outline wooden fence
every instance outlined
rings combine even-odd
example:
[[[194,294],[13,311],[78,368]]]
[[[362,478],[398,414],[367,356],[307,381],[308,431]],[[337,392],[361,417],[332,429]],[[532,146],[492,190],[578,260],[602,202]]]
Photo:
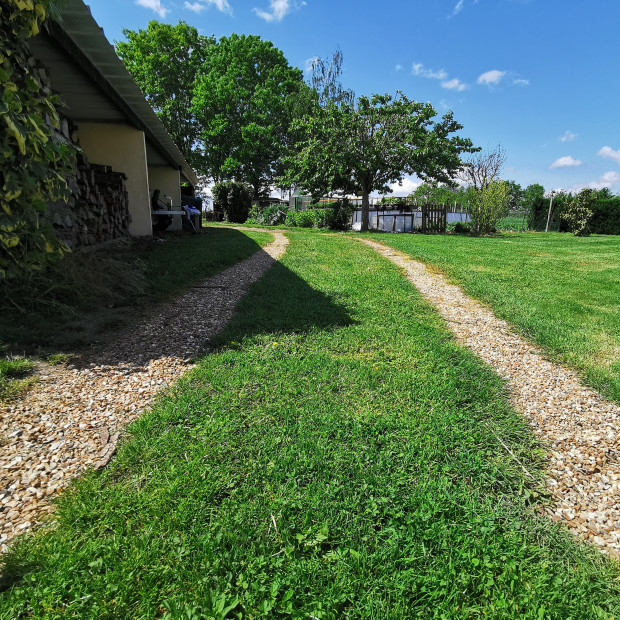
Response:
[[[445,233],[447,224],[447,205],[443,205],[423,204],[421,208],[422,214],[422,221],[421,232],[426,234],[431,233]]]

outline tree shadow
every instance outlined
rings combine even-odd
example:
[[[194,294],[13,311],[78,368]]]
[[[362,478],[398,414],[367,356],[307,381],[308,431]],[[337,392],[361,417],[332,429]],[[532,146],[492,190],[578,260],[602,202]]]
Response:
[[[230,322],[213,340],[213,345],[217,346],[231,339],[240,341],[244,338],[273,333],[287,333],[300,334],[315,330],[333,329],[354,324],[345,307],[338,302],[333,295],[326,294],[313,288],[304,280],[285,266],[278,262],[273,265],[258,282],[253,285],[247,295],[239,302],[236,313]]]

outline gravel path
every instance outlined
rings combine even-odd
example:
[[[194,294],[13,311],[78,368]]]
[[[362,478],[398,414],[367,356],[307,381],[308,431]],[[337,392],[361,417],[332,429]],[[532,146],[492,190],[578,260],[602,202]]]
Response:
[[[466,296],[459,287],[449,284],[444,276],[430,271],[422,264],[397,251],[370,240],[361,240],[403,269],[407,277],[439,311],[458,340],[471,349],[508,382],[513,405],[527,416],[548,450],[548,487],[556,502],[549,514],[553,520],[562,521],[576,534],[598,546],[603,553],[620,556],[620,408],[584,385],[573,371],[544,359],[544,352],[514,333],[506,322],[498,319],[478,302]]]
[[[114,454],[119,434],[126,425],[137,418],[159,390],[175,381],[192,367],[190,359],[206,351],[210,340],[232,317],[236,305],[249,288],[285,251],[288,241],[280,231],[269,231],[275,235],[274,241],[244,261],[201,283],[170,302],[159,305],[145,321],[129,330],[117,333],[104,345],[67,365],[55,366],[42,365],[38,378],[39,382],[26,396],[0,409],[0,551],[5,551],[10,540],[38,523],[54,506],[48,502],[88,467],[103,467]]]

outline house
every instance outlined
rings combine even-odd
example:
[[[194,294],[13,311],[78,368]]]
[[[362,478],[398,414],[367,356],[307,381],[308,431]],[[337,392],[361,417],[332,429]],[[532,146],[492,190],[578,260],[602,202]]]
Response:
[[[31,53],[47,68],[51,89],[58,93],[67,106],[56,138],[80,144],[81,150],[74,173],[68,179],[73,195],[69,202],[50,206],[51,216],[59,235],[72,245],[93,244],[121,236],[144,236],[153,234],[150,199],[154,189],[159,189],[175,207],[181,205],[181,183],[196,185],[198,180],[161,122],[148,103],[82,0],[65,0],[61,6],[61,18],[56,21],[50,20],[40,34],[30,40]]]

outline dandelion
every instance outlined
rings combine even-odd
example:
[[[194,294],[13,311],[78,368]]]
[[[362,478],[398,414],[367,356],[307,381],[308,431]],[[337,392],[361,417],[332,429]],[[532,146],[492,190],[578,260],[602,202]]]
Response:
[[[273,342],[273,346],[278,346],[278,343],[277,342]]]

